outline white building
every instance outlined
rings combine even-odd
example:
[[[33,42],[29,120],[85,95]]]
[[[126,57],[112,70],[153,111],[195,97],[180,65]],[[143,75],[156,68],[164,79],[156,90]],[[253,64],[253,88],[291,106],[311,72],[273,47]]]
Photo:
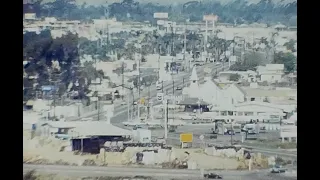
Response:
[[[199,92],[200,92],[200,90],[198,80],[199,80],[198,77],[196,69],[196,66],[195,66],[192,71],[192,73],[190,77],[190,86],[184,88],[182,93],[185,95],[189,96],[191,98],[202,98]]]
[[[262,102],[264,101],[269,102],[273,101],[274,102],[284,101],[291,100],[296,100],[297,98],[297,89],[269,89],[255,88],[251,88],[239,87],[243,92],[245,95],[247,101],[257,101]]]
[[[285,139],[288,139],[289,143],[290,141],[291,143],[294,138],[297,143],[297,126],[293,125],[283,125],[285,126],[281,126],[280,131],[280,137],[284,143]]]
[[[265,81],[269,83],[281,82],[284,75],[284,64],[268,64],[265,66],[258,66],[257,69],[258,75],[260,75],[260,81],[263,82]]]
[[[223,100],[225,96],[224,95],[223,89],[214,81],[209,78],[211,77],[205,77],[205,82],[204,84],[200,86],[200,92],[201,98],[206,100],[209,103],[214,104],[218,104]]]
[[[211,109],[211,111],[215,112],[217,116],[214,116],[214,119],[219,120],[223,120],[227,122],[238,121],[243,121],[248,122],[251,120],[262,122],[275,121],[280,122],[280,118],[281,120],[284,115],[284,109],[275,105],[270,103],[258,102],[243,102],[245,103],[240,103],[226,106],[222,105],[216,106]]]
[[[236,83],[232,84],[224,90],[225,94],[231,98],[232,102],[232,104],[245,102],[246,100],[246,92],[240,87],[236,84],[234,84]]]

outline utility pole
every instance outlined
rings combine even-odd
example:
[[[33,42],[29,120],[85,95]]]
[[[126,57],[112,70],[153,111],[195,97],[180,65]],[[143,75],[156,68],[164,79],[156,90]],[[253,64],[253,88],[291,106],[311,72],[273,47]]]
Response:
[[[133,88],[131,89],[132,99],[132,104],[131,108],[132,106],[131,112],[130,119],[133,120],[133,117],[134,113],[133,115],[134,111],[134,104],[133,104],[135,99],[134,96]]]
[[[97,119],[99,122],[100,118],[100,104],[99,97],[97,97],[97,101],[98,107],[97,106],[98,110],[98,115]]]
[[[150,92],[150,87],[151,83],[148,87],[148,104],[147,109],[148,119],[150,115],[150,101],[151,103],[150,99],[151,101]]]
[[[161,90],[162,88],[162,94],[164,92],[163,85],[163,80],[162,82],[162,86]]]
[[[109,29],[109,24],[107,24],[107,29],[108,39],[108,43],[111,44],[111,35]]]
[[[165,106],[165,118],[164,127],[165,125],[164,129],[165,133],[164,131],[165,134],[164,135],[165,141],[167,141],[168,133],[168,100],[164,100],[163,102]]]
[[[128,91],[127,94],[127,115],[129,120],[131,121],[133,119],[130,119],[130,98],[129,94],[132,93]]]
[[[139,98],[138,102],[139,101],[137,105],[138,107],[138,119],[140,122],[140,106],[141,100],[140,91],[141,87],[140,74],[140,58],[138,58],[138,100]],[[140,53],[141,55],[141,48],[139,43]]]
[[[122,60],[122,66],[121,70],[122,72],[121,71],[122,75],[122,93],[124,93],[124,63]],[[124,94],[122,94],[122,102],[124,98]]]
[[[208,22],[206,19],[205,24],[206,22],[205,36],[204,40],[204,44],[207,44],[208,32]],[[206,47],[204,45],[204,51],[206,51]]]
[[[233,38],[233,56],[235,56],[235,35]]]
[[[187,33],[186,30],[187,32],[186,28],[186,24],[185,22],[184,35],[184,54],[183,59],[186,65],[187,65],[186,58],[186,37]]]
[[[173,97],[175,93],[174,79],[173,82]]]
[[[54,107],[53,112],[53,117],[55,121],[56,115],[55,111],[56,107],[56,89],[54,92],[54,99],[53,103]],[[55,85],[56,86],[56,82]],[[55,87],[55,88],[56,88],[57,87]]]
[[[174,38],[173,25],[171,25],[171,40],[172,44],[170,45],[172,45],[171,50],[171,54],[173,57],[174,53]]]
[[[233,144],[233,130],[234,132],[233,127],[233,123],[231,123],[231,137],[230,135],[231,141],[231,147]]]
[[[160,78],[160,65],[161,51],[161,43],[159,46],[159,51],[158,64],[158,82]]]

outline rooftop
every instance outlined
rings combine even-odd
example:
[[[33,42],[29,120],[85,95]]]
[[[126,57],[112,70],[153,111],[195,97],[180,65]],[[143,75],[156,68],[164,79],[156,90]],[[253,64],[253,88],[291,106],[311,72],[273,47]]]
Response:
[[[183,99],[182,101],[180,101],[179,105],[198,105],[198,103],[199,99],[197,98],[187,98]],[[202,100],[200,100],[200,104],[203,105],[208,105],[210,104]]]
[[[296,89],[284,90],[273,90],[251,88],[240,88],[243,89],[245,93],[246,91],[247,96],[256,97],[293,97],[297,96],[297,91]]]
[[[132,135],[132,132],[128,130],[117,127],[104,121],[98,121],[94,122],[90,121],[92,122],[84,122],[80,124],[75,128],[72,131],[76,134],[80,136],[128,136]]]
[[[78,136],[120,136],[131,135],[131,131],[117,127],[104,121],[72,121],[68,122],[58,121],[53,121],[43,124],[44,125],[48,125],[54,128],[69,128],[73,130],[71,131],[73,135]]]

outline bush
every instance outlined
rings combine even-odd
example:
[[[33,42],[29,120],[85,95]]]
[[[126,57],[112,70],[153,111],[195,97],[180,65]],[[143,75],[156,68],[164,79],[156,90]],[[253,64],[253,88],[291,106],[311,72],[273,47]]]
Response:
[[[32,170],[27,172],[26,173],[25,175],[24,173],[23,180],[36,180],[37,178],[35,174],[35,170]]]
[[[238,74],[232,74],[231,76],[230,74],[229,80],[232,81],[237,81],[235,82],[239,81],[240,77],[240,75]]]

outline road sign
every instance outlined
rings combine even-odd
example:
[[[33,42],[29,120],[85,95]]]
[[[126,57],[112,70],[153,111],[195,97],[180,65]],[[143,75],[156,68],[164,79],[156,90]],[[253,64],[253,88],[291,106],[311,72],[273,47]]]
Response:
[[[203,17],[203,21],[217,21],[218,20],[218,16],[216,15],[204,15]]]
[[[143,98],[140,99],[140,104],[145,104],[145,99]]]
[[[161,102],[164,100],[164,94],[162,93],[157,93],[157,100]]]
[[[186,133],[184,134],[180,134],[180,142],[189,143],[193,141],[193,134],[191,133]]]
[[[201,141],[204,139],[204,135],[200,135],[199,138]]]
[[[157,12],[156,14],[155,12],[153,17],[156,19],[167,19],[168,17],[168,13],[161,12]]]
[[[211,73],[211,69],[209,68],[204,68],[204,72],[207,73]]]

